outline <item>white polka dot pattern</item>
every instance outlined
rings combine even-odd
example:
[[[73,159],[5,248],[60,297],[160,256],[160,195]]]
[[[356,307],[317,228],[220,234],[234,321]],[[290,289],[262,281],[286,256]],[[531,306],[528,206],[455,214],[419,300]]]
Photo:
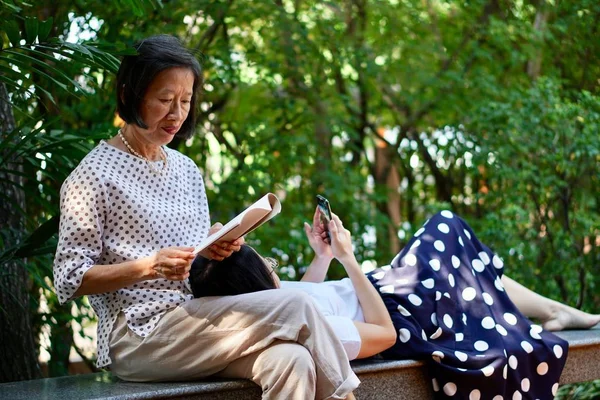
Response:
[[[504,400],[529,398],[533,399],[550,398],[551,385],[558,381],[567,350],[560,340],[522,316],[508,298],[501,278],[504,265],[501,259],[477,239],[474,232],[460,218],[448,211],[433,215],[429,224],[420,229],[410,243],[394,258],[393,267],[382,280],[372,279],[377,288],[381,289],[394,282],[394,288],[386,298],[390,303],[393,320],[398,330],[398,343],[391,349],[386,350],[386,356],[423,358],[428,356],[435,362],[434,389],[441,397]],[[371,278],[379,278],[378,271]]]
[[[545,375],[548,371],[548,364],[545,362],[543,362],[539,364],[537,368],[537,371],[539,375]]]
[[[495,368],[491,365],[489,365],[481,369],[482,373],[487,377],[491,376],[495,371]]]
[[[436,240],[434,243],[434,247],[440,252],[444,252],[445,250],[445,246],[444,242],[440,240]]]
[[[417,263],[417,259],[415,255],[413,254],[408,254],[405,258],[404,260],[407,265],[411,266],[415,266]]]
[[[378,280],[382,279],[385,275],[385,272],[383,271],[379,271],[381,272],[378,272],[372,275],[374,279]]]
[[[518,390],[516,391],[515,391],[512,397],[512,400],[522,400],[522,395]]]
[[[485,292],[483,292],[482,295],[483,298],[485,303],[490,306],[494,304],[494,302],[493,297],[489,294]]]
[[[429,278],[421,282],[423,286],[429,289],[432,289],[434,286],[434,280],[433,278]]]
[[[508,336],[508,332],[507,331],[502,325],[498,324],[496,324],[495,329],[503,336]]]
[[[414,294],[410,293],[412,294],[409,294],[408,299],[412,304],[416,306],[420,306],[422,303],[422,299],[418,296]]]
[[[145,161],[102,142],[88,154],[66,180],[61,189],[61,214],[59,240],[54,265],[54,282],[59,301],[63,303],[73,298],[81,283],[84,273],[95,265],[110,265],[146,257],[165,247],[174,246],[194,246],[207,235],[210,224],[207,201],[202,178],[197,167],[192,160],[174,150],[165,149],[169,161],[166,174],[158,176],[151,173]],[[187,282],[158,279],[141,282],[111,293],[88,296],[98,318],[98,367],[110,366],[109,349],[109,336],[119,311],[124,310],[129,328],[141,337],[146,336],[155,328],[163,313],[194,297]]]
[[[452,255],[451,259],[453,267],[456,269],[460,267],[460,260],[457,256],[453,255]]]
[[[467,361],[468,357],[469,356],[465,353],[460,351],[455,351],[455,355],[459,360],[463,362]]]
[[[443,390],[445,394],[449,396],[453,396],[457,391],[457,386],[453,382],[449,382],[444,386]]]
[[[521,382],[521,388],[523,392],[528,392],[530,388],[530,380],[527,378],[523,378]]]
[[[483,328],[486,329],[494,329],[496,325],[494,320],[492,317],[488,316],[487,316],[483,318],[481,323]]]
[[[528,353],[532,353],[533,351],[533,347],[530,343],[526,341],[522,341],[521,343],[521,347]]]
[[[438,338],[442,335],[443,332],[441,328],[439,326],[436,331],[431,335],[430,339],[434,340]]]
[[[557,345],[556,345],[553,347],[553,351],[556,357],[560,359],[561,358],[563,354],[563,350],[561,346]]]
[[[410,247],[410,250],[414,249],[420,246],[421,242],[418,238]]]
[[[399,338],[402,343],[404,343],[408,342],[409,339],[410,341],[411,334],[409,330],[405,328],[401,328],[399,331]]]
[[[532,324],[530,330],[530,336],[535,339],[541,340],[541,338],[540,334],[543,330],[543,329],[540,325]]]
[[[445,234],[449,233],[450,229],[448,225],[444,223],[440,223],[438,226],[438,230],[443,233]]]
[[[476,291],[475,289],[471,287],[468,287],[464,289],[462,293],[462,296],[465,301],[472,301],[476,296]]]
[[[488,343],[482,340],[479,340],[474,343],[474,348],[478,351],[482,352],[488,350],[489,348],[489,347]]]

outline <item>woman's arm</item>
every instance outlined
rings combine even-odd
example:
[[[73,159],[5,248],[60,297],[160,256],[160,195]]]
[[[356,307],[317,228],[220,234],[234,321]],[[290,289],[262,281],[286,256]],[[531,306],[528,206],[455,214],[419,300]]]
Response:
[[[161,278],[172,280],[184,280],[188,278],[191,265],[195,257],[193,253],[194,247],[167,247],[150,256],[117,264],[105,265],[94,265],[85,271],[81,279],[81,283],[72,297],[112,292],[142,281]],[[245,239],[241,238],[233,242],[221,243],[219,248],[211,248],[206,252],[211,258],[222,259],[231,255],[233,251],[239,251]],[[219,223],[211,226],[211,233],[220,230],[223,226]]]
[[[188,278],[191,265],[195,257],[193,253],[194,247],[171,247],[162,249],[153,255],[136,260],[110,265],[95,265],[84,273],[81,284],[75,293],[74,297],[115,291],[133,284],[146,280],[162,278],[173,280],[184,280]],[[210,259],[221,260],[229,256],[235,251],[239,251],[244,241],[244,237],[231,242],[225,242],[213,245],[200,254]],[[216,223],[210,229],[210,235],[222,228],[222,224]]]
[[[389,314],[379,294],[361,270],[353,252],[350,232],[344,228],[339,218],[334,213],[333,220],[328,224],[331,235],[331,247],[333,255],[342,263],[353,285],[362,308],[365,321],[364,323],[355,321],[355,325],[359,332],[361,339],[361,349],[357,358],[365,358],[378,353],[392,346],[396,341],[396,333]]]
[[[323,257],[316,255],[315,256],[300,281],[307,282],[312,282],[319,283],[324,281],[331,262],[331,258]]]
[[[112,292],[136,283],[152,279],[164,278],[171,280],[186,280],[189,276],[189,271],[194,257],[192,247],[170,247],[161,250],[154,255],[135,260],[117,264],[107,265],[94,265],[84,273],[81,283],[73,297],[103,293]]]

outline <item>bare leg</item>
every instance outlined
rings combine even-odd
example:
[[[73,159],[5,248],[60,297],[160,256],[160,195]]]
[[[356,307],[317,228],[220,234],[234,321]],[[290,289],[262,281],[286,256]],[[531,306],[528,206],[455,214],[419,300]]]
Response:
[[[538,294],[523,286],[505,275],[503,275],[502,280],[508,295],[513,302],[522,313],[528,317],[539,319],[542,323],[544,329],[551,331],[557,331],[565,329],[586,329],[600,323],[600,315],[590,314],[556,301],[549,299]]]

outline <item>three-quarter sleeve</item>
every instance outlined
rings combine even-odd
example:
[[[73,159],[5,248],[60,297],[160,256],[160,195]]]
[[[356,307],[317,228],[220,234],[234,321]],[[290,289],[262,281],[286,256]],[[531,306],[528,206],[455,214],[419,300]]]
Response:
[[[97,263],[102,251],[102,235],[107,201],[101,180],[96,175],[94,171],[88,168],[77,168],[67,179],[61,187],[59,239],[53,268],[55,289],[61,304],[72,299],[82,282],[84,274]]]

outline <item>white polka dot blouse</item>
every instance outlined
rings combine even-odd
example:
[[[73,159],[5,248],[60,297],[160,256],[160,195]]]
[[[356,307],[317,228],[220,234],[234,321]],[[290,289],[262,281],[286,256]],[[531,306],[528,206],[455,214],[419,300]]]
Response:
[[[174,150],[165,148],[168,160],[167,170],[161,175],[153,173],[145,161],[101,141],[81,162],[62,185],[61,192],[59,240],[54,263],[54,285],[60,302],[64,303],[72,298],[79,287],[85,272],[95,265],[107,265],[120,263],[152,255],[162,248],[173,246],[194,246],[207,236],[210,224],[208,205],[202,177],[194,161]],[[165,312],[193,298],[187,281],[172,281],[160,278],[132,285],[113,292],[88,296],[98,318],[97,367],[104,367],[111,364],[109,356],[109,336],[119,312],[124,312],[130,330],[142,337],[148,336]],[[159,170],[163,164],[154,166]]]

